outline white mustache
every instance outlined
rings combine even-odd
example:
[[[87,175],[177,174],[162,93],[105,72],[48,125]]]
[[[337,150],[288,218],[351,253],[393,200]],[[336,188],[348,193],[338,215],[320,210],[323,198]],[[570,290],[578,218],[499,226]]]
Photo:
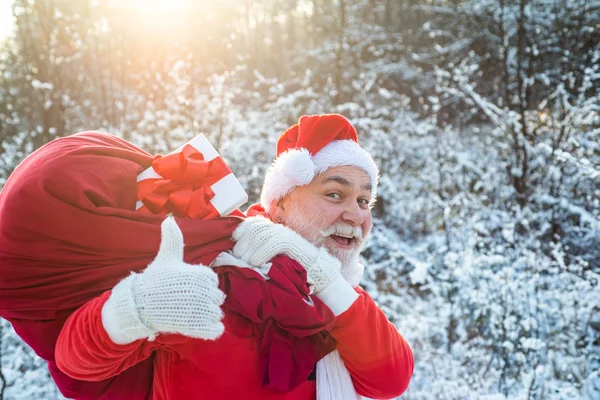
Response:
[[[333,225],[321,232],[322,237],[327,237],[333,235],[349,237],[355,238],[359,244],[363,241],[363,229],[359,226],[354,226],[347,224],[342,223],[338,223]]]

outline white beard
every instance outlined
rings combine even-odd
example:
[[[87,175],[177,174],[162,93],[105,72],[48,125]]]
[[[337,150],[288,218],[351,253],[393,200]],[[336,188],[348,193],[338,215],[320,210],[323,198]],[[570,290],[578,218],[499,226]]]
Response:
[[[323,247],[327,238],[336,233],[340,233],[353,234],[357,242],[355,247],[349,250],[343,250],[336,247],[331,248],[327,247],[328,252],[341,261],[341,273],[344,278],[350,285],[354,287],[358,285],[362,277],[364,271],[364,267],[360,262],[359,256],[364,246],[368,234],[363,236],[362,227],[354,227],[349,224],[339,223],[329,227],[320,227],[303,217],[302,211],[291,202],[288,216],[284,224],[298,233],[317,247]],[[312,221],[321,221],[320,215],[317,215]]]
[[[352,250],[347,251],[337,248],[327,248],[329,253],[340,260],[341,264],[341,273],[345,280],[353,286],[353,287],[358,285],[362,277],[364,271],[364,267],[360,262],[359,255],[363,248],[364,241],[360,241]],[[336,225],[324,232],[321,232],[323,243],[327,237],[335,232]],[[362,239],[362,231],[360,236]]]

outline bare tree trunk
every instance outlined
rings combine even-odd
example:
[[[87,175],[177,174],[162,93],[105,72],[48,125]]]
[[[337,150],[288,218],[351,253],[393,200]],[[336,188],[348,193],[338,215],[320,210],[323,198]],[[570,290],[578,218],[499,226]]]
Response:
[[[338,35],[338,45],[336,57],[336,61],[335,82],[336,89],[335,104],[340,104],[341,100],[342,88],[342,59],[344,48],[344,38],[345,16],[345,0],[340,0],[339,3],[340,11],[340,15]]]
[[[284,48],[290,53],[294,53],[296,46],[297,42],[296,33],[296,28],[295,9],[291,6],[287,14],[287,46]],[[284,54],[284,59],[286,58]]]
[[[386,28],[388,30],[392,28],[394,24],[393,18],[394,14],[393,9],[393,4],[392,0],[386,0],[385,7],[385,17],[384,15]]]
[[[251,13],[250,13],[253,2],[252,0],[246,0],[244,8],[245,35],[244,46],[244,55],[250,67],[247,70],[248,78],[252,77],[252,72],[254,69],[254,51],[253,31],[251,27]]]
[[[224,115],[225,109],[226,93],[226,89],[227,77],[225,77],[222,83],[221,88],[221,92],[220,105],[217,123],[217,136],[215,144],[215,147],[218,152],[221,152],[221,146],[223,138]]]
[[[504,91],[503,102],[502,106],[506,108],[509,104],[510,98],[509,88],[510,84],[510,75],[508,65],[508,51],[509,39],[506,32],[505,27],[505,0],[500,0],[500,37],[501,43],[502,55],[501,59],[503,64],[505,90]]]
[[[121,24],[121,28],[120,41],[119,43],[121,51],[120,64],[120,82],[121,88],[120,95],[121,107],[119,119],[119,129],[121,133],[126,140],[130,139],[131,136],[128,128],[127,117],[128,106],[127,91],[127,82],[126,75],[125,71],[127,67],[126,59],[124,55],[126,54],[124,34],[123,30],[125,25],[126,24]]]
[[[114,68],[113,61],[113,40],[112,35],[106,35],[106,53],[108,53],[108,68],[105,69],[106,73],[103,77],[108,87],[108,94],[106,107],[108,108],[108,115],[109,125],[112,127],[116,125],[116,121],[114,109],[115,103],[114,101],[115,97],[113,92],[112,83],[112,68]]]
[[[320,24],[319,26],[320,10],[320,0],[313,0],[313,12],[311,20],[311,26],[312,32],[310,45],[312,49],[319,41],[319,30]]]
[[[517,200],[520,206],[524,207],[527,202],[529,165],[527,143],[524,142],[529,138],[529,134],[526,121],[527,101],[527,92],[525,86],[526,84],[524,75],[525,52],[526,30],[525,26],[526,22],[525,11],[527,0],[520,0],[520,9],[518,23],[518,29],[517,70],[518,110],[521,121],[521,137],[519,149],[520,157],[520,161],[518,168],[520,167],[519,176],[513,178],[513,184],[517,193]]]
[[[189,79],[189,84],[187,89],[186,104],[186,114],[189,134],[193,132],[196,136],[195,129],[195,105],[194,101],[195,97],[195,90],[196,86],[195,77],[195,58],[192,53],[187,70],[188,75]]]

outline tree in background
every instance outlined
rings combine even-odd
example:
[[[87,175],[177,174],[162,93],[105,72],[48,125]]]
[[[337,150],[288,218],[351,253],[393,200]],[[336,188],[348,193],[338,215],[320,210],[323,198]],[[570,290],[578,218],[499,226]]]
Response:
[[[201,1],[109,2],[87,0],[45,1],[16,0],[13,9],[17,23],[14,36],[5,42],[0,53],[0,167],[2,181],[27,154],[52,139],[84,130],[99,129],[120,135],[152,153],[165,153],[202,131],[219,150],[255,202],[258,198],[265,170],[272,159],[277,136],[303,114],[338,112],[348,116],[359,130],[361,144],[374,154],[381,169],[379,196],[374,208],[375,228],[364,255],[367,268],[364,285],[384,308],[391,320],[405,331],[416,356],[416,373],[405,399],[458,399],[471,398],[550,399],[593,398],[600,394],[600,300],[597,295],[600,267],[600,60],[599,5],[590,0],[451,0],[235,0],[224,3]],[[15,382],[28,382],[31,398],[57,398],[40,363],[7,327],[2,340],[2,370],[7,380],[6,399],[24,392]]]

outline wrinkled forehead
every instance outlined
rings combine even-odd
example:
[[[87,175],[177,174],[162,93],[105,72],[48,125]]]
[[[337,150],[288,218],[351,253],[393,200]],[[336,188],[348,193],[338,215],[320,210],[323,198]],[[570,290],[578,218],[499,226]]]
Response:
[[[324,172],[315,176],[310,185],[319,186],[334,184],[338,184],[348,188],[349,189],[356,189],[362,191],[367,191],[371,193],[373,189],[371,180],[367,172],[356,166],[336,166],[328,169]]]

